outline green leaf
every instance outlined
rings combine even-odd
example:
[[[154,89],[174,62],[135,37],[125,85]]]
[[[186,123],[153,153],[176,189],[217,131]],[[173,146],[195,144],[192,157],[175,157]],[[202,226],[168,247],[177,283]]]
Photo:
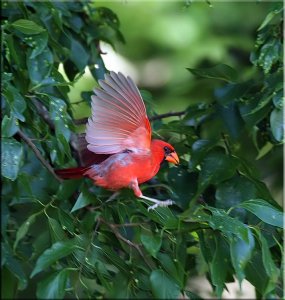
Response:
[[[151,287],[154,298],[159,299],[177,299],[178,296],[180,292],[180,288],[170,276],[162,270],[154,270],[151,272],[150,279]]]
[[[282,6],[279,8],[277,8],[269,12],[265,18],[262,23],[257,30],[260,31],[262,29],[271,22],[272,19],[281,12],[282,12],[283,8]]]
[[[162,266],[169,275],[173,278],[174,278],[181,288],[183,288],[183,282],[184,276],[183,272],[180,272],[178,271],[174,261],[173,262],[173,258],[169,255],[164,253],[159,252],[157,255],[157,259],[158,259]],[[179,256],[179,260],[181,259]]]
[[[64,231],[59,223],[56,219],[49,217],[48,218],[49,225],[50,227],[50,231],[52,239],[53,242],[60,241],[61,241],[67,238],[66,237]]]
[[[5,115],[2,121],[1,128],[2,137],[10,137],[12,136],[18,131],[19,127],[19,123],[17,119],[16,119],[13,114],[11,117],[9,117],[6,115]]]
[[[285,125],[284,127],[283,111],[275,108],[271,113],[270,118],[270,124],[273,136],[279,142],[280,142],[284,141],[284,131]]]
[[[39,257],[33,270],[30,276],[30,278],[34,277],[35,275],[44,270],[56,262],[60,259],[67,256],[73,252],[78,247],[74,242],[73,240],[69,240],[67,241],[63,241],[54,243],[51,248],[45,250],[43,254]]]
[[[41,33],[41,34],[33,36],[31,40],[27,41],[27,42],[32,48],[33,49],[30,56],[30,59],[32,59],[36,57],[43,52],[46,47],[47,47],[48,39],[48,33],[46,32]]]
[[[275,283],[277,283],[280,272],[280,271],[276,266],[273,260],[271,252],[266,239],[265,238],[258,229],[255,230],[258,236],[260,244],[261,244],[262,255],[262,259],[264,267],[268,276],[270,279],[271,283],[277,284]]]
[[[216,207],[225,209],[225,210],[229,209],[238,205],[244,201],[257,197],[257,190],[254,184],[244,176],[239,176],[237,175],[232,178],[219,184],[217,187],[215,195],[216,201]],[[243,220],[247,212],[242,208],[232,210],[231,215],[234,216],[238,216],[240,220]]]
[[[212,262],[210,264],[211,279],[213,284],[216,288],[215,287],[215,292],[220,299],[224,288],[227,275],[227,271],[229,263],[229,251],[228,246],[225,241],[223,237],[219,235],[216,235],[215,238],[216,249],[215,250]]]
[[[185,216],[184,222],[203,222],[201,223],[207,222],[210,227],[215,230],[218,230],[224,233],[229,238],[235,235],[244,240],[248,243],[249,237],[249,229],[246,224],[242,223],[242,222],[235,218],[230,217],[224,210],[209,206],[201,207],[193,214],[193,211],[189,216],[189,212],[187,217]],[[206,210],[211,211],[212,215],[208,214]]]
[[[273,103],[275,107],[275,108],[280,109],[282,110],[284,106],[284,102],[285,98],[283,95],[283,89],[282,89],[276,93],[273,97]]]
[[[237,278],[241,287],[241,283],[245,276],[244,270],[248,261],[250,260],[252,253],[255,244],[253,235],[249,229],[248,234],[249,232],[249,238],[248,242],[242,239],[237,236],[232,237],[230,240],[230,246],[231,260],[236,273]]]
[[[237,140],[241,134],[244,127],[244,122],[240,114],[237,103],[233,102],[226,105],[219,105],[217,106],[217,110],[220,116],[224,123],[225,131],[227,131],[233,139]]]
[[[10,108],[16,118],[23,122],[25,121],[25,116],[24,118],[23,113],[26,109],[26,103],[24,99],[17,89],[13,86],[10,84],[6,84],[8,85],[4,87],[3,95],[5,96],[5,101],[6,99],[9,104]]]
[[[13,247],[15,250],[19,242],[27,233],[29,229],[30,225],[32,225],[35,221],[37,214],[34,214],[30,216],[29,217],[19,228],[16,234],[16,239],[14,243]]]
[[[87,66],[87,64],[89,59],[89,55],[88,53],[83,46],[83,45],[74,39],[72,37],[71,42],[71,51],[70,58],[74,63],[80,72],[81,71]]]
[[[268,286],[269,279],[264,268],[261,252],[259,249],[255,249],[250,260],[248,262],[245,269],[246,277],[246,278],[255,288],[261,295],[264,295],[266,290]]]
[[[88,205],[91,203],[92,203],[92,195],[85,189],[83,189],[83,190],[80,194],[76,201],[76,202],[71,210],[71,213],[75,212],[75,211],[87,206]]]
[[[21,290],[25,289],[27,287],[28,281],[25,273],[22,267],[22,263],[17,259],[13,256],[13,252],[9,245],[5,242],[2,242],[1,245],[2,252],[1,254],[5,259],[5,265],[8,270],[18,279],[19,283],[19,284],[18,288]]]
[[[189,165],[192,170],[196,169],[195,168],[206,155],[207,152],[215,146],[216,142],[216,141],[209,140],[205,139],[199,139],[192,144],[192,153],[191,158],[189,162]]]
[[[253,199],[244,202],[239,205],[239,206],[244,208],[246,209],[255,215],[264,222],[277,227],[284,228],[283,220],[284,216],[284,213],[273,206],[264,200],[262,199]]]
[[[18,177],[18,175],[22,160],[23,156],[23,148],[21,144],[14,139],[12,138],[2,138],[2,142],[1,149],[2,153],[1,158],[2,172],[2,176],[9,179],[13,181]]]
[[[36,294],[38,299],[63,299],[65,294],[65,290],[67,286],[67,282],[70,271],[71,270],[65,269],[64,269],[59,272],[57,272],[51,275],[47,278],[38,283],[37,289],[37,293]]]
[[[27,66],[30,79],[34,85],[36,85],[40,83],[46,78],[49,76],[52,69],[52,66],[54,62],[54,58],[52,54],[52,53],[48,47],[47,46],[44,50],[35,57],[34,52],[34,50],[29,49],[27,56]]]
[[[263,146],[261,147],[263,148],[259,149],[258,156],[257,154],[256,160],[258,160],[265,156],[267,154],[273,149],[274,145],[272,143],[268,142],[265,142],[267,143]]]
[[[158,233],[157,232],[154,236],[151,231],[149,231],[143,230],[140,235],[140,239],[142,243],[148,252],[154,257],[156,257],[157,253],[160,249],[162,242],[162,238],[160,234]]]
[[[201,188],[205,187],[210,184],[217,184],[231,177],[235,174],[238,164],[237,160],[235,158],[225,154],[223,151],[215,149],[208,153],[201,163],[201,171],[199,175],[199,184]]]
[[[203,78],[219,79],[228,82],[235,82],[237,79],[237,72],[231,67],[225,64],[220,64],[215,66],[208,68],[199,69],[187,68],[192,74]]]
[[[46,30],[34,22],[30,20],[23,19],[19,19],[11,24],[12,27],[16,29],[25,34],[30,35],[38,34],[45,31]]]

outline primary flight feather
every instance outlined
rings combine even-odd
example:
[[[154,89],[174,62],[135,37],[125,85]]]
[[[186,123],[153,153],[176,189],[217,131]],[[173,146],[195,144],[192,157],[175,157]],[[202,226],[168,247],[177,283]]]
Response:
[[[86,128],[87,149],[95,154],[105,155],[105,159],[101,162],[91,164],[85,167],[57,170],[56,173],[62,178],[78,178],[84,176],[88,177],[93,180],[94,184],[114,191],[127,187],[132,189],[137,197],[145,199],[155,203],[148,209],[153,209],[159,206],[167,206],[173,203],[171,200],[162,201],[144,196],[138,185],[153,178],[159,170],[161,163],[165,160],[175,164],[179,164],[179,159],[173,147],[169,144],[161,140],[151,139],[151,128],[143,100],[137,87],[130,77],[126,77],[120,73],[110,72],[110,75],[105,74],[105,80],[99,80],[99,84],[101,88],[97,88],[93,91],[97,94],[92,96],[92,114],[89,118]]]

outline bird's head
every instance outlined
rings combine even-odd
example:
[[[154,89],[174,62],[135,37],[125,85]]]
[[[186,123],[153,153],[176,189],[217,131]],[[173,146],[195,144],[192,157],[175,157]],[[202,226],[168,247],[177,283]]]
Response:
[[[179,164],[179,158],[173,146],[168,143],[161,140],[153,140],[152,143],[152,152],[157,153],[163,162],[163,160],[165,160],[171,163],[175,164]]]

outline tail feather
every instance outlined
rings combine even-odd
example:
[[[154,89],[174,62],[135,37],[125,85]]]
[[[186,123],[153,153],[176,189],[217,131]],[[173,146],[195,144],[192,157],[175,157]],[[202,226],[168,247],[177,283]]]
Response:
[[[88,167],[75,167],[77,168],[59,169],[55,170],[55,172],[60,178],[65,179],[75,179],[83,177],[85,172],[88,170]]]

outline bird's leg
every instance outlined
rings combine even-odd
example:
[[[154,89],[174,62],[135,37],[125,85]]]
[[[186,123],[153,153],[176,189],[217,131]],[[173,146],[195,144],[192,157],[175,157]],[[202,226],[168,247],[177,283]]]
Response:
[[[137,197],[143,199],[150,201],[154,203],[153,205],[148,207],[148,211],[152,210],[158,207],[166,207],[173,204],[174,203],[173,201],[169,199],[164,201],[162,201],[152,198],[148,197],[143,195],[138,185],[138,184],[137,180],[133,180],[130,184],[130,187],[134,192]]]

